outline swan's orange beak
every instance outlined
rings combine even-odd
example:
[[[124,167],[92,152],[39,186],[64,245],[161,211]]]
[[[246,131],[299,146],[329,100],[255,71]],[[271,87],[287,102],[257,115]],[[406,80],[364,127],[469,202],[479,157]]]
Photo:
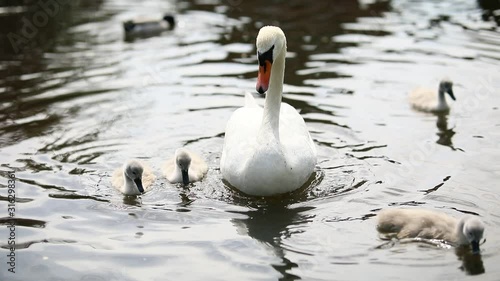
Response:
[[[268,90],[272,64],[269,60],[265,60],[263,65],[260,65],[259,68],[258,76],[257,80],[256,89],[260,94],[263,94]]]

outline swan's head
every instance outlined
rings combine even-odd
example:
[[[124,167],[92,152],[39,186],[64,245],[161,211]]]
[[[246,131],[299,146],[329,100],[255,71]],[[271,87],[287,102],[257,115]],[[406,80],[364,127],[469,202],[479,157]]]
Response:
[[[463,223],[462,232],[465,237],[470,244],[471,244],[473,254],[474,253],[479,253],[480,250],[479,247],[480,240],[482,239],[484,231],[484,224],[479,219],[475,217],[470,216],[463,219]]]
[[[134,182],[136,186],[140,193],[144,193],[144,189],[142,183],[143,166],[137,161],[135,160],[131,160],[127,162],[126,161],[124,168],[124,172],[125,176]]]
[[[452,89],[453,85],[453,82],[450,80],[446,78],[440,82],[439,89],[439,91],[444,93],[448,93],[450,97],[454,100],[456,100]]]
[[[185,185],[189,183],[189,173],[188,173],[191,162],[191,158],[187,151],[183,149],[177,149],[175,154],[175,158],[176,164],[179,168],[180,169],[182,174],[183,182]]]
[[[169,25],[170,29],[174,28],[175,24],[175,21],[173,16],[169,14],[165,14],[167,15],[164,15],[163,20],[167,22],[168,24],[169,22]]]
[[[258,79],[256,89],[261,95],[266,92],[269,87],[269,83],[270,79],[272,66],[274,61],[282,52],[286,51],[286,39],[283,31],[279,27],[271,26],[266,26],[261,28],[258,34],[256,42],[258,60],[259,66]]]
[[[123,23],[123,24],[125,32],[131,32],[136,26],[136,24],[132,21],[130,20]]]

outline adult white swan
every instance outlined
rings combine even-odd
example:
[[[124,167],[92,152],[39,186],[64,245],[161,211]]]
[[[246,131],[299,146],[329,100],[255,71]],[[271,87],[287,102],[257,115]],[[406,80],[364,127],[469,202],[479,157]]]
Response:
[[[412,91],[409,96],[410,104],[416,109],[421,111],[434,112],[447,112],[450,108],[446,101],[445,93],[448,93],[450,97],[454,100],[456,99],[453,92],[452,88],[453,84],[449,79],[443,79],[440,83],[437,91],[430,89],[422,88],[418,88]]]
[[[263,196],[283,193],[291,191],[303,186],[313,173],[316,163],[316,148],[303,119],[293,107],[285,103],[281,103],[284,75],[286,48],[286,37],[279,27],[267,26],[260,29],[256,43],[259,67],[258,78],[256,89],[261,94],[267,91],[264,108],[257,105],[254,99],[250,94],[246,94],[245,106],[236,110],[232,115],[226,126],[225,138],[221,162],[221,170],[223,177],[229,184],[247,194]]]

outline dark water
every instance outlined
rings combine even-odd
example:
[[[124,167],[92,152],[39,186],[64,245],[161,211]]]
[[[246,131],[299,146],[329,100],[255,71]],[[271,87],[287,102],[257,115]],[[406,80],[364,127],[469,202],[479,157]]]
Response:
[[[164,1],[79,1],[64,5],[28,38],[11,45],[10,33],[23,35],[24,19],[33,21],[40,8],[28,0],[20,7],[0,10],[0,165],[1,186],[0,280],[335,280],[462,280],[476,274],[475,280],[496,280],[500,274],[500,161],[500,34],[493,15],[482,10],[475,1],[256,1],[236,0]],[[280,25],[287,35],[288,45],[284,100],[301,111],[319,150],[319,161],[316,176],[310,187],[286,196],[270,199],[249,198],[225,187],[218,168],[225,124],[232,112],[243,103],[243,93],[255,89],[257,67],[254,43],[259,27],[268,24]],[[413,242],[384,247],[375,230],[374,214],[381,208],[402,205],[438,209],[458,218],[463,212],[478,214],[488,227],[481,257]],[[125,198],[111,187],[111,172],[129,158],[141,158],[158,171],[165,160],[183,145],[201,153],[209,162],[208,178],[187,188],[172,185],[160,177],[151,191],[137,198]],[[435,115],[413,111],[408,104],[407,93],[418,85],[437,87],[439,79],[448,76],[455,82],[456,101],[449,115]],[[150,39],[124,41],[121,22],[138,15],[158,16],[166,10],[176,14],[178,23],[174,31]],[[16,172],[16,274],[7,271],[7,179],[11,170]]]

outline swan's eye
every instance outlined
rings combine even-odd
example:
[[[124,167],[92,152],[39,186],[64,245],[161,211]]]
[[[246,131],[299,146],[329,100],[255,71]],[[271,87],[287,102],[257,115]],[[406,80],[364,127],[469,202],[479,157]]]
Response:
[[[269,50],[263,53],[258,52],[258,57],[259,65],[264,66],[265,66],[265,61],[269,61],[272,65],[273,61],[273,56],[274,44]]]

